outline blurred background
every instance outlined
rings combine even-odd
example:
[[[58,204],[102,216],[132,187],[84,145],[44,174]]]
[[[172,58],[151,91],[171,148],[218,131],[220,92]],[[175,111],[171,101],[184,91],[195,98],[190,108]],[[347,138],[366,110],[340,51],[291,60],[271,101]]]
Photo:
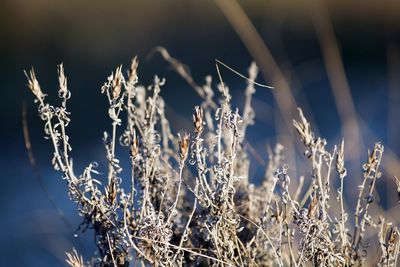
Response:
[[[52,103],[57,102],[57,64],[63,62],[72,96],[69,107],[72,114],[69,134],[73,148],[72,155],[78,172],[91,161],[106,162],[101,139],[103,131],[109,130],[106,98],[100,94],[100,88],[110,73],[121,63],[127,69],[133,56],[137,55],[140,61],[139,72],[140,83],[148,85],[156,74],[168,80],[162,91],[174,132],[191,127],[190,121],[193,107],[202,101],[158,54],[148,57],[155,46],[163,46],[175,57],[187,65],[198,84],[203,84],[205,76],[209,74],[216,78],[215,58],[246,75],[248,67],[253,60],[260,66],[260,75],[257,82],[274,86],[273,90],[258,87],[253,102],[256,113],[256,125],[249,129],[247,139],[258,155],[251,167],[251,181],[258,184],[263,175],[267,153],[267,146],[273,147],[276,142],[284,144],[294,183],[299,175],[310,175],[309,170],[303,172],[297,166],[306,164],[304,158],[299,157],[302,148],[290,124],[297,114],[296,107],[301,107],[311,122],[316,133],[326,138],[330,149],[344,137],[347,157],[346,163],[351,174],[345,192],[350,198],[357,193],[356,186],[361,180],[361,163],[367,159],[367,150],[378,141],[384,142],[386,150],[383,166],[384,177],[378,181],[379,201],[391,221],[399,222],[394,175],[400,175],[398,156],[400,152],[400,38],[400,3],[394,0],[380,1],[311,1],[268,0],[262,1],[195,0],[145,1],[105,1],[3,0],[0,4],[0,118],[1,122],[0,141],[0,266],[65,266],[65,252],[74,246],[88,259],[95,250],[90,230],[74,235],[81,221],[74,205],[67,197],[65,184],[51,166],[52,149],[50,143],[43,139],[43,128],[31,95],[27,88],[23,71],[34,67],[40,84]],[[223,79],[230,86],[234,106],[243,107],[245,81],[225,68],[221,68]],[[38,179],[29,163],[24,144],[22,125],[22,104],[26,102],[27,118],[33,150],[42,180]],[[100,168],[106,170],[104,163]]]

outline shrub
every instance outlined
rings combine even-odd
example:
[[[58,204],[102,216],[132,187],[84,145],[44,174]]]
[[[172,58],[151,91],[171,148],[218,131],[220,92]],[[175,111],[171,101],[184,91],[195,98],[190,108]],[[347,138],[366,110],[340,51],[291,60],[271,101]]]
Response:
[[[379,229],[380,254],[375,263],[381,266],[396,266],[399,252],[399,230],[377,214],[372,214],[369,209],[374,200],[376,181],[381,177],[380,166],[384,147],[379,142],[374,146],[363,166],[363,181],[359,188],[357,203],[353,218],[349,219],[349,211],[345,210],[343,190],[347,175],[343,142],[329,151],[325,139],[315,136],[308,121],[299,108],[299,119],[292,122],[305,148],[304,154],[310,162],[311,174],[307,188],[302,177],[299,188],[290,188],[290,179],[283,155],[284,147],[278,143],[270,154],[268,165],[261,185],[256,187],[250,181],[249,173],[250,157],[245,141],[247,127],[254,123],[254,113],[251,102],[258,70],[255,64],[250,65],[243,113],[231,107],[229,88],[221,81],[215,86],[220,97],[216,103],[211,77],[207,77],[204,86],[196,85],[182,64],[172,58],[168,58],[176,69],[196,90],[202,100],[201,105],[194,108],[193,129],[173,135],[164,111],[165,106],[160,91],[166,81],[155,76],[153,84],[147,88],[138,84],[138,60],[134,58],[126,77],[122,72],[122,67],[118,67],[108,78],[101,90],[109,102],[110,133],[105,132],[103,138],[108,164],[107,181],[100,181],[97,162],[90,163],[80,175],[75,174],[70,154],[71,148],[67,131],[70,120],[67,104],[71,94],[67,86],[63,65],[58,66],[60,106],[53,106],[48,103],[32,69],[28,75],[29,88],[34,95],[44,127],[45,137],[51,141],[54,151],[52,164],[66,182],[70,199],[76,203],[84,225],[93,229],[99,254],[86,263],[75,249],[67,255],[67,263],[72,266],[96,265],[101,266],[126,266],[136,261],[143,265],[170,266],[357,266],[366,264],[367,251],[377,252],[378,246],[368,248],[365,233],[370,227]],[[122,168],[115,152],[118,143],[130,151],[130,177],[120,177]],[[131,188],[121,188],[122,179],[130,180]],[[340,187],[335,189],[333,179],[339,179]],[[340,207],[338,212],[331,205]]]

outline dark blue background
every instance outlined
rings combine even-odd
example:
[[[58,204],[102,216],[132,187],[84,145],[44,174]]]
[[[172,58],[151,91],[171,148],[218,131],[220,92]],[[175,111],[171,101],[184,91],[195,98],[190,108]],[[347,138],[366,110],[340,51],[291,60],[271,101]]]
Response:
[[[34,66],[42,88],[53,102],[57,101],[57,78],[56,65],[63,61],[72,97],[69,107],[72,120],[69,131],[73,148],[72,155],[78,171],[93,160],[104,163],[105,155],[101,140],[102,132],[109,129],[106,101],[99,89],[116,65],[123,64],[127,68],[133,55],[138,55],[140,61],[139,74],[140,82],[148,85],[156,73],[168,80],[161,93],[168,105],[167,111],[174,131],[191,126],[190,121],[193,106],[199,104],[200,100],[192,89],[170,69],[159,55],[146,61],[147,54],[157,45],[165,46],[171,54],[188,65],[197,83],[203,83],[205,75],[210,74],[216,77],[214,59],[218,59],[245,74],[252,59],[238,36],[213,1],[91,1],[42,1],[1,1],[0,8],[0,201],[0,266],[64,266],[64,251],[76,246],[86,259],[94,252],[92,233],[79,233],[78,239],[72,236],[81,220],[76,213],[74,204],[68,200],[64,183],[50,165],[52,147],[43,137],[42,123],[38,118],[32,95],[28,92],[23,70]],[[378,8],[370,3],[353,5],[340,1],[327,1],[326,7],[335,31],[351,91],[359,117],[368,125],[369,130],[361,129],[366,145],[371,148],[375,141],[381,140],[396,153],[400,152],[398,119],[388,121],[388,114],[399,110],[398,86],[389,93],[388,51],[400,51],[398,40],[399,29],[398,6],[394,1]],[[298,103],[313,119],[321,134],[333,145],[341,140],[341,125],[332,94],[318,40],[307,7],[287,1],[249,1],[243,7],[290,82],[292,92]],[[256,125],[248,131],[248,140],[266,160],[266,144],[273,145],[276,141],[276,107],[270,90],[258,87],[255,95]],[[67,227],[42,190],[29,164],[23,141],[21,111],[24,100],[27,105],[29,127],[33,148],[45,187],[64,214],[72,228]],[[245,81],[223,69],[223,78],[232,91],[234,105],[242,107]],[[251,171],[255,184],[263,173],[263,166],[253,163]],[[258,82],[269,84],[270,80],[259,77]],[[400,53],[392,58],[400,63]],[[383,194],[386,187],[381,182]],[[390,205],[384,197],[383,204]],[[105,171],[105,164],[99,168]],[[360,149],[366,153],[367,147]]]

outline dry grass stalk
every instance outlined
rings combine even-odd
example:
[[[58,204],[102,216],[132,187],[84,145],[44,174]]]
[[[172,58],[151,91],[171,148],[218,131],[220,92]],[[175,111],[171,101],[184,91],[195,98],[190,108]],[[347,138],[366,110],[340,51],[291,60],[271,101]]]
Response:
[[[74,247],[73,250],[70,252],[66,252],[67,257],[66,261],[69,266],[74,267],[85,267],[83,259],[81,255],[80,256]]]

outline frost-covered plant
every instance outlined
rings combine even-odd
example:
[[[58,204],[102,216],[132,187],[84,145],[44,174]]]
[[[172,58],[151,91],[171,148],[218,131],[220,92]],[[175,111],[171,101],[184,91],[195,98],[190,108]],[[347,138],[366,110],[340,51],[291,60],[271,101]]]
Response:
[[[260,186],[253,185],[249,176],[250,157],[246,140],[246,128],[254,123],[254,111],[251,105],[258,69],[254,63],[250,66],[243,113],[231,106],[231,97],[228,86],[220,79],[213,91],[212,77],[208,76],[203,86],[196,84],[183,64],[170,56],[165,49],[157,49],[173,67],[196,91],[203,101],[194,108],[193,128],[179,134],[172,133],[165,112],[165,102],[159,94],[166,81],[156,76],[152,85],[145,87],[138,83],[138,61],[135,57],[126,76],[120,66],[108,78],[101,90],[108,100],[109,106],[108,113],[111,124],[110,132],[105,132],[103,138],[108,164],[107,178],[102,179],[99,175],[97,162],[90,163],[81,174],[75,174],[67,129],[70,121],[67,103],[71,96],[62,64],[58,68],[60,106],[53,106],[48,103],[33,70],[27,75],[29,88],[35,96],[40,118],[44,121],[45,137],[51,141],[54,152],[52,164],[66,182],[70,199],[76,203],[84,225],[93,229],[98,252],[87,264],[75,250],[67,254],[67,263],[72,266],[94,265],[99,266],[125,266],[138,261],[143,265],[166,266],[348,266],[370,265],[366,260],[368,250],[378,251],[378,247],[368,247],[365,233],[371,227],[379,230],[380,258],[374,263],[383,266],[396,266],[400,247],[399,229],[369,211],[374,200],[375,183],[380,177],[380,166],[384,147],[378,142],[368,156],[367,162],[363,166],[363,181],[360,185],[353,226],[344,204],[343,190],[347,175],[345,164],[344,141],[332,151],[327,150],[327,140],[315,136],[308,121],[299,108],[299,120],[294,120],[293,124],[305,148],[304,154],[310,161],[311,177],[300,177],[300,186],[292,189],[289,168],[284,161],[284,147],[278,143],[270,153],[264,179]],[[115,152],[118,144],[130,150],[130,177],[121,177],[122,166]],[[129,179],[132,188],[122,188],[122,179]],[[334,179],[340,179],[340,188],[334,188]],[[332,209],[332,205],[339,205],[339,213]]]

